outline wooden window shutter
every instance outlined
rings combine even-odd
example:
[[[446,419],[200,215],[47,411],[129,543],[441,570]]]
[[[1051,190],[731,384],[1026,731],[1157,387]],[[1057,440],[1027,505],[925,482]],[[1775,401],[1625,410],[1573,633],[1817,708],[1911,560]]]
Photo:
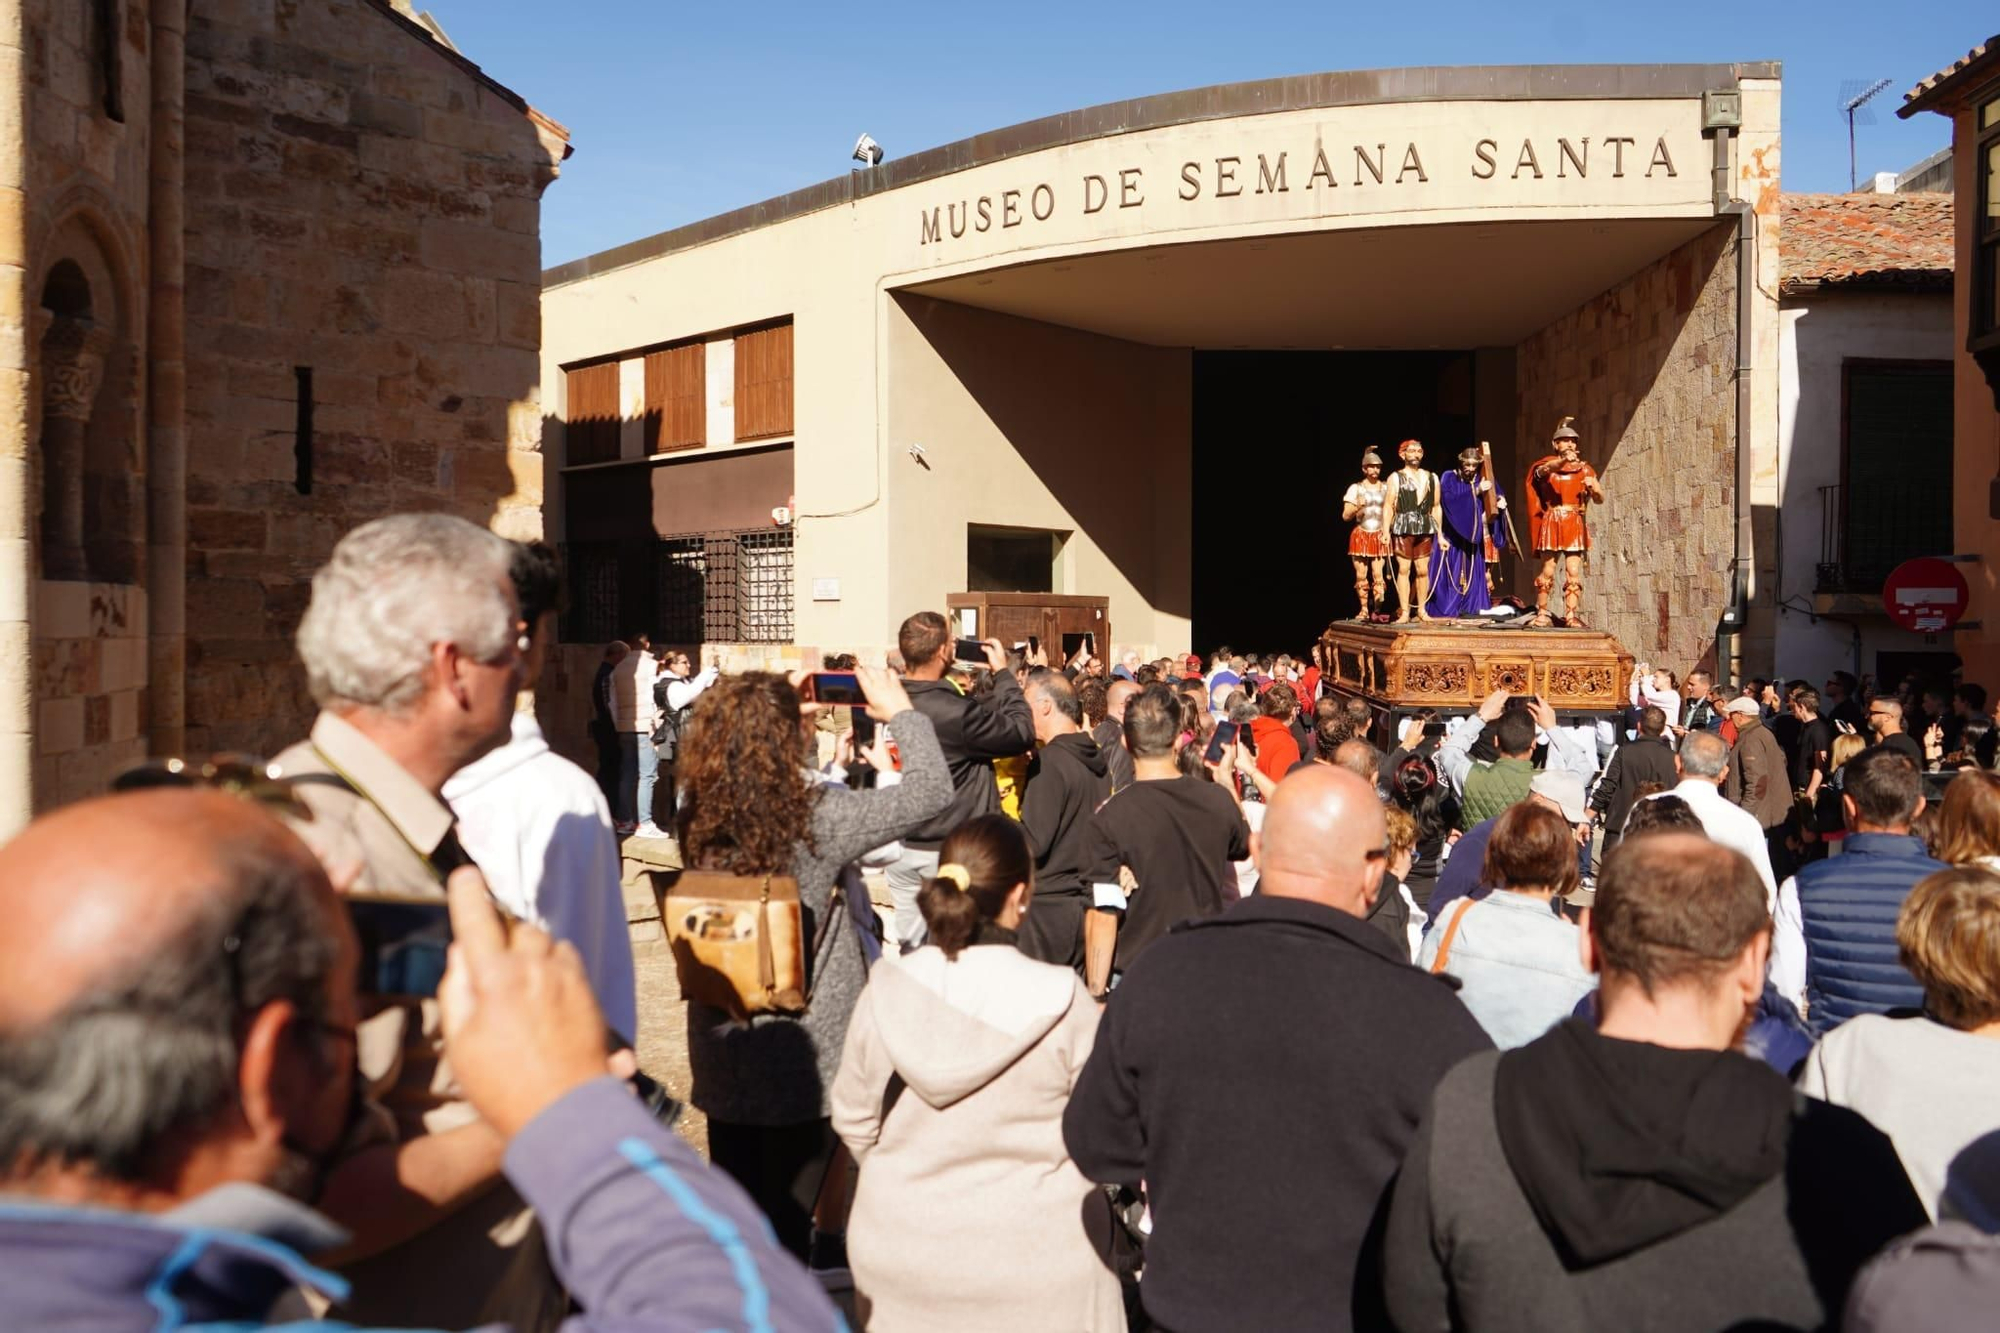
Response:
[[[648,455],[703,447],[706,443],[706,344],[698,341],[651,352],[644,357],[644,388],[645,396],[644,449]]]
[[[614,361],[573,369],[567,372],[566,461],[569,465],[614,461],[620,457],[619,364]]]
[[[789,323],[742,333],[735,338],[735,413],[736,437],[739,442],[793,434],[793,325]]]

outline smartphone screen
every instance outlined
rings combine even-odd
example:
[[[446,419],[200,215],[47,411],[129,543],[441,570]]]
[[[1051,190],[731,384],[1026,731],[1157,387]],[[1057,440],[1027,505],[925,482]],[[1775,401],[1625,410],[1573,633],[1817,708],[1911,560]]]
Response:
[[[1065,661],[1074,661],[1081,655],[1095,655],[1094,636],[1090,631],[1081,633],[1065,633],[1062,637],[1062,650]]]
[[[1227,721],[1220,721],[1209,739],[1204,755],[1205,762],[1209,764],[1217,764],[1221,762],[1229,746],[1238,738],[1239,730],[1238,724]]]
[[[858,677],[855,672],[814,672],[807,677],[802,694],[803,700],[827,706],[850,707],[865,706],[866,700],[859,684]]]
[[[349,893],[344,899],[361,948],[356,988],[364,995],[434,997],[445,970],[452,935],[448,903],[443,899],[411,899]]]
[[[1028,651],[1032,653],[1039,653],[1042,649],[1042,641],[1031,633],[1028,637]]]
[[[962,663],[985,665],[987,661],[984,646],[979,640],[972,638],[959,638],[954,641],[954,660]]]
[[[1253,728],[1249,725],[1240,725],[1236,738],[1253,756],[1256,752]]]

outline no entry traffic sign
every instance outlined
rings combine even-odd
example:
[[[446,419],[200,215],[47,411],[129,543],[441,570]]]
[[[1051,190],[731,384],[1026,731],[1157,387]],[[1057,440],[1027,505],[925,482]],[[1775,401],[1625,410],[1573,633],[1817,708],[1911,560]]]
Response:
[[[1953,564],[1942,559],[1924,557],[1906,561],[1893,571],[1883,586],[1884,611],[1900,627],[1909,631],[1932,634],[1950,630],[1965,613],[1969,600],[1969,590],[1965,579]]]

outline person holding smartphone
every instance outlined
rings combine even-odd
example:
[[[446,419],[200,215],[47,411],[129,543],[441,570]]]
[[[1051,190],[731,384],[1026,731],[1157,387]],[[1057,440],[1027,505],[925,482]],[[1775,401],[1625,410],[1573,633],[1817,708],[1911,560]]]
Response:
[[[916,899],[925,880],[936,876],[938,848],[954,828],[976,817],[1001,810],[994,761],[1027,755],[1035,746],[1034,720],[1002,645],[996,638],[981,642],[992,685],[979,695],[968,695],[945,676],[956,655],[951,623],[942,614],[922,610],[906,619],[898,630],[898,649],[906,665],[903,681],[913,707],[932,721],[950,771],[954,794],[946,809],[902,837],[904,853],[885,875],[895,907],[894,924],[899,943],[907,950],[921,943],[926,933]],[[1034,651],[1029,665],[1046,665],[1046,659]]]

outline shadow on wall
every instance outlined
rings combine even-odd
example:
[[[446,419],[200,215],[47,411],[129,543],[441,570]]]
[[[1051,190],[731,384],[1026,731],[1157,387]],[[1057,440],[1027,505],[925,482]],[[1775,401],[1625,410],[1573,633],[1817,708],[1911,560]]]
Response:
[[[1105,557],[1157,613],[1184,618],[1192,611],[1188,573],[1190,426],[1187,349],[1152,347],[908,294],[894,294],[898,304],[1000,434]],[[981,521],[1004,521],[999,515],[977,513]]]
[[[1599,472],[1608,499],[1587,512],[1592,542],[1581,611],[1590,626],[1609,631],[1632,652],[1684,671],[1712,652],[1728,592],[1734,546],[1735,434],[1735,279],[1733,229],[1724,223],[1681,246],[1523,341],[1517,350],[1519,476],[1509,479],[1524,546],[1534,540],[1526,528],[1525,471],[1552,450],[1549,439],[1562,416],[1574,416],[1583,456]],[[1514,565],[1513,591],[1532,603],[1539,564],[1531,557]],[[1757,550],[1770,546],[1776,513],[1757,515]],[[1551,605],[1559,611],[1564,591],[1559,567]]]

